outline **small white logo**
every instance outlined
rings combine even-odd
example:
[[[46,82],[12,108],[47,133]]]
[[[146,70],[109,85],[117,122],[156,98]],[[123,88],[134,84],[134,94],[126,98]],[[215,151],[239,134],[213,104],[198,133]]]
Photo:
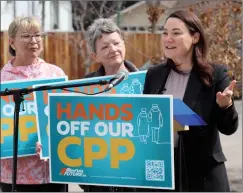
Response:
[[[73,176],[86,177],[86,175],[85,175],[83,170],[78,169],[64,168],[60,171],[60,175],[67,176]]]

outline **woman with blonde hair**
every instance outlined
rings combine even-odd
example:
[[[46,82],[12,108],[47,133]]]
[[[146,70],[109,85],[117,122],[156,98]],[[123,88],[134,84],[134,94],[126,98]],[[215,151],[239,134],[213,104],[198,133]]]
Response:
[[[43,36],[44,34],[42,30],[41,23],[34,17],[20,17],[13,20],[8,29],[9,41],[9,51],[13,58],[5,64],[1,71],[1,81],[5,81],[25,79],[54,77],[61,76],[66,76],[62,69],[54,65],[47,63],[42,59],[39,56],[43,50]],[[35,155],[34,156],[22,157],[18,157],[17,170],[17,176],[16,187],[17,191],[32,192],[40,191],[41,192],[56,192],[65,191],[65,185],[61,184],[50,184],[49,179],[49,161],[40,160],[39,156]],[[12,157],[7,159],[2,159],[0,164],[1,166],[1,170],[0,187],[3,192],[7,192],[11,191],[12,185],[12,169],[13,161]]]

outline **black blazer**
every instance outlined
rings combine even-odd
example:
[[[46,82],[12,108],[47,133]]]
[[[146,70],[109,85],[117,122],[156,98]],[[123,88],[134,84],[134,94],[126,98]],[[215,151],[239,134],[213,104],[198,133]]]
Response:
[[[192,70],[188,82],[183,100],[186,105],[187,105],[203,119],[207,124],[207,126],[190,127],[189,131],[183,131],[182,135],[186,161],[187,173],[189,180],[189,187],[192,186],[189,190],[201,191],[201,188],[205,191],[205,181],[209,181],[210,185],[208,190],[211,191],[217,190],[222,191],[228,191],[227,188],[217,189],[218,186],[228,182],[226,170],[212,174],[214,167],[223,163],[226,159],[221,146],[219,135],[219,131],[226,135],[231,135],[237,130],[238,124],[238,116],[234,104],[230,107],[226,109],[220,109],[216,102],[216,94],[218,91],[222,91],[230,84],[230,80],[227,74],[227,70],[222,66],[218,65],[214,65],[213,82],[212,86],[210,87],[205,86],[196,74],[194,67]],[[162,64],[149,69],[146,76],[144,88],[144,94],[158,94],[165,89],[164,87],[171,68],[168,64]],[[211,179],[213,174],[222,179],[209,180]],[[196,183],[204,183],[199,189],[192,188],[195,186],[200,186]],[[218,182],[216,186],[216,181]]]

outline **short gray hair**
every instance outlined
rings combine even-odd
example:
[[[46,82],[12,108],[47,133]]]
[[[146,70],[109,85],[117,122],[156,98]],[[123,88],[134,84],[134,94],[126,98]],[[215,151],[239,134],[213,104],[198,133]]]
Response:
[[[94,22],[88,27],[87,34],[88,46],[92,52],[96,52],[96,42],[99,37],[100,39],[103,33],[109,34],[110,33],[117,32],[121,37],[121,31],[120,29],[114,21],[110,19],[106,18],[101,18],[94,20]]]

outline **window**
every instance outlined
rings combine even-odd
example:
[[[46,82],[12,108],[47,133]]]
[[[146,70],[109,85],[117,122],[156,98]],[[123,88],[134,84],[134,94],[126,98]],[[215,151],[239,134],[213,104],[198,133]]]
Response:
[[[138,29],[138,31],[146,31],[146,28],[143,26],[139,26]]]
[[[136,31],[137,30],[136,26],[129,26],[129,31]]]
[[[32,9],[31,7],[32,13],[32,15],[35,15],[36,14],[35,9],[36,5],[35,7],[35,1],[30,2],[32,3]]]
[[[51,14],[53,21],[52,19],[53,23],[53,29],[58,29],[59,27],[59,1],[52,1],[52,16]]]

